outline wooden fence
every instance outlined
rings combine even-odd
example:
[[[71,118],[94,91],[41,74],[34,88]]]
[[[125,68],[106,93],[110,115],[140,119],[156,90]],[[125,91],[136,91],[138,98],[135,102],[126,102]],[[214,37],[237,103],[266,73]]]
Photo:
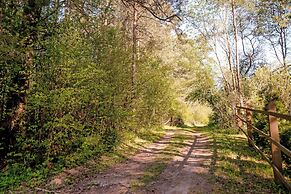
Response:
[[[280,144],[280,140],[278,123],[278,119],[283,119],[291,121],[291,116],[289,115],[281,114],[276,112],[276,107],[275,102],[270,102],[267,107],[267,111],[261,110],[252,109],[251,107],[245,107],[237,106],[237,112],[236,116],[238,120],[238,127],[246,136],[248,140],[249,145],[259,152],[266,161],[271,165],[273,169],[275,182],[282,184],[291,192],[291,184],[286,179],[282,173],[282,159],[281,152],[285,153],[289,157],[291,158],[291,151],[282,145]],[[266,115],[269,125],[269,135],[253,126],[252,116],[254,112]],[[270,141],[271,145],[271,153],[272,159],[269,158],[255,143],[253,136],[254,130],[261,136],[265,138]],[[243,130],[243,123],[245,123],[247,131]]]

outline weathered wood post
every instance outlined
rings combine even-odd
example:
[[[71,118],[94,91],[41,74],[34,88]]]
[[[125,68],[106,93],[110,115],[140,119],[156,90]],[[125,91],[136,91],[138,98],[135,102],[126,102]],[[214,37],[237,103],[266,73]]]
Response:
[[[247,128],[247,133],[250,139],[253,140],[254,140],[253,135],[253,126],[252,128],[253,121],[252,119],[253,115],[252,111],[248,110],[246,110],[246,114]],[[246,104],[247,108],[251,108],[251,106],[249,102]],[[252,144],[248,138],[249,147],[252,147]]]
[[[275,117],[271,115],[269,115],[269,130],[271,138],[275,140],[276,142],[280,143],[279,129],[278,126],[278,119]],[[282,163],[281,150],[273,143],[271,143],[272,159],[273,164],[277,167],[279,171],[282,171]],[[269,112],[276,112],[276,106],[275,101],[271,101],[268,105],[267,108]],[[275,182],[280,183],[280,178],[276,171],[273,169],[274,174]]]

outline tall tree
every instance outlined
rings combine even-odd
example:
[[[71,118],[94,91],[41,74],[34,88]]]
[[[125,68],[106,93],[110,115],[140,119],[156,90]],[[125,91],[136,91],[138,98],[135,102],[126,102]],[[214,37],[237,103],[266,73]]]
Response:
[[[286,60],[287,58],[290,43],[289,42],[290,37],[289,33],[290,29],[290,21],[291,23],[290,16],[291,13],[290,8],[290,2],[287,0],[277,1],[279,0],[259,0],[257,6],[257,26],[258,30],[257,33],[265,38],[270,45],[279,63],[286,69],[288,64]]]
[[[0,122],[1,134],[1,138],[5,143],[5,147],[0,157],[2,160],[6,154],[12,147],[15,143],[15,134],[18,129],[26,106],[28,94],[31,87],[32,75],[35,66],[34,62],[35,50],[37,46],[38,40],[42,34],[47,34],[44,32],[40,33],[41,25],[45,24],[49,17],[47,14],[41,15],[44,7],[48,8],[50,1],[44,1],[29,0],[25,1],[14,1],[6,0],[1,8],[2,21],[1,24],[1,32],[4,37],[2,41],[6,41],[9,36],[15,36],[14,41],[8,42],[8,47],[12,48],[11,52],[15,54],[17,53],[21,55],[20,58],[16,56],[11,59],[6,58],[3,62],[4,67],[11,63],[15,63],[14,72],[8,71],[4,72],[4,79],[9,78],[11,83],[11,88],[8,92],[6,89],[6,96],[2,105],[2,110],[4,114],[2,114]]]

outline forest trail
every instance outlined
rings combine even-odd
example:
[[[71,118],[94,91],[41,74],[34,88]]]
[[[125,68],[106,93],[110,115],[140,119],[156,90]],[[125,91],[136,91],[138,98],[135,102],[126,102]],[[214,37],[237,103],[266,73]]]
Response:
[[[181,150],[180,154],[175,156],[171,162],[160,176],[158,180],[149,185],[147,189],[148,193],[153,193],[160,194],[164,193],[179,194],[202,193],[212,193],[213,189],[213,184],[210,183],[210,168],[212,160],[212,153],[210,149],[210,140],[206,137],[201,134],[202,133],[192,132],[195,139],[188,139],[186,142],[187,145]]]
[[[142,148],[133,156],[128,158],[125,162],[116,165],[102,172],[90,176],[79,181],[68,187],[63,188],[57,192],[64,193],[80,193],[125,194],[136,193],[140,194],[153,193],[161,194],[166,193],[177,193],[181,194],[185,193],[211,193],[212,189],[212,184],[210,184],[209,171],[212,155],[209,145],[210,140],[206,137],[190,128],[181,128],[173,130],[168,130],[165,136],[158,141]],[[156,171],[161,171],[157,174],[154,173],[153,177],[147,177],[148,172],[151,167]]]

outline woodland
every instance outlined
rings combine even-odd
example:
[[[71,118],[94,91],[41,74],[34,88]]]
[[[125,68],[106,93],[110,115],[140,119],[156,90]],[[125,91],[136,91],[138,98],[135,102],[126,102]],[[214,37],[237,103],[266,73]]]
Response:
[[[291,116],[291,70],[290,43],[291,5],[290,0],[44,0],[0,0],[0,7],[0,192],[33,178],[44,179],[64,169],[81,164],[93,157],[99,157],[117,148],[131,134],[136,134],[165,125],[210,125],[225,129],[236,129],[235,106],[240,105],[247,105],[263,111],[270,101],[276,102],[278,112]],[[291,149],[291,125],[289,121],[279,121],[281,144]],[[254,113],[254,124],[258,129],[267,132],[269,127],[264,115]],[[254,140],[266,153],[270,151],[269,142],[254,132]],[[285,175],[291,177],[291,159],[283,154]]]

